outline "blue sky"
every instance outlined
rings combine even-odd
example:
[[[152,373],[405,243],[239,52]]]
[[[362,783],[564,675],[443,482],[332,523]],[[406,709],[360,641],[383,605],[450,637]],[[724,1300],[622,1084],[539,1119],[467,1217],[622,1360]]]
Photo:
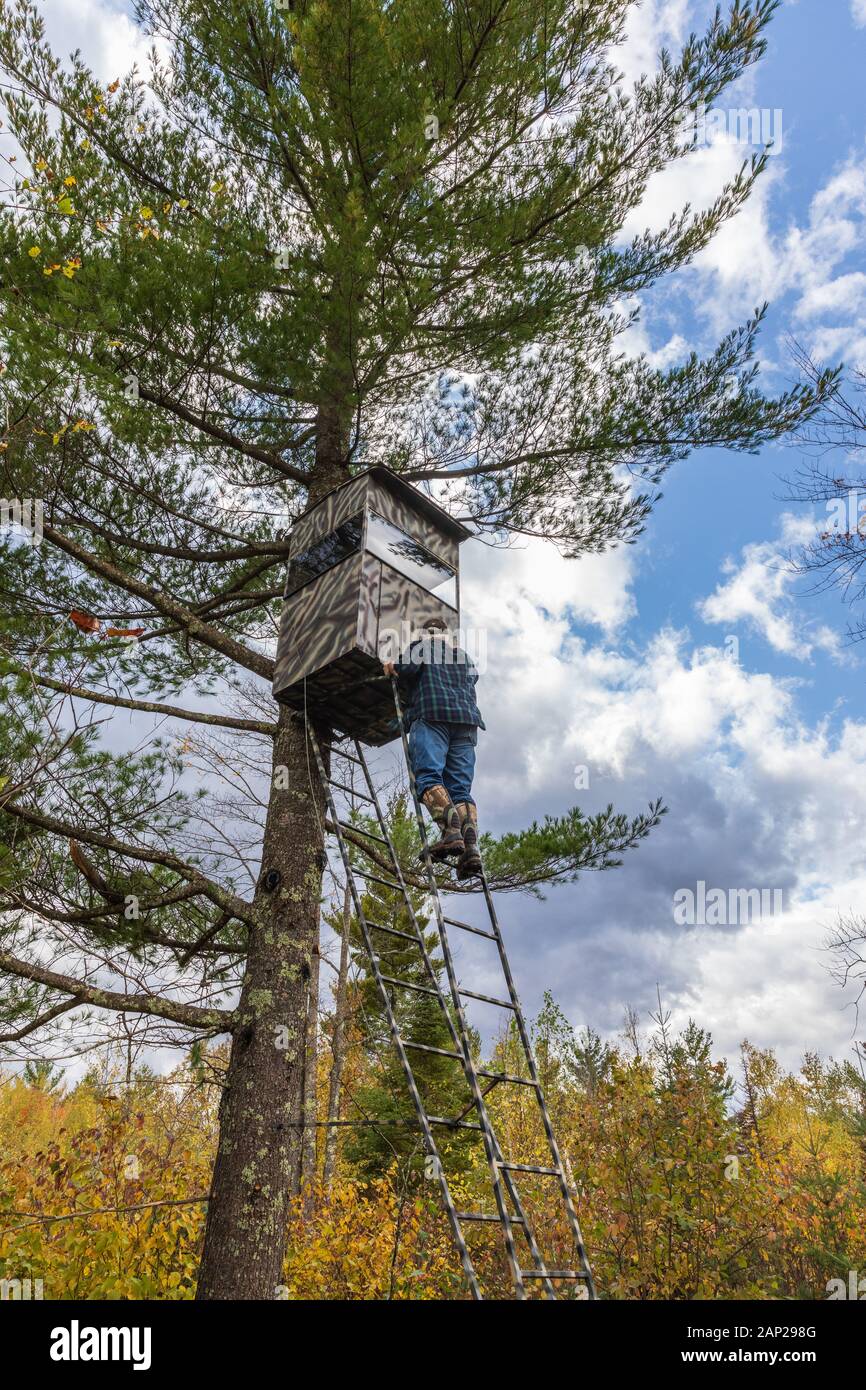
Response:
[[[850,1001],[829,978],[821,941],[837,913],[866,903],[866,707],[863,690],[866,649],[845,645],[848,612],[837,595],[800,595],[783,564],[788,544],[813,534],[819,519],[778,499],[801,454],[787,445],[750,457],[705,450],[672,470],[646,534],[635,547],[572,563],[535,544],[501,553],[471,542],[464,550],[464,622],[487,629],[489,662],[480,693],[489,729],[480,746],[477,791],[483,823],[498,832],[577,803],[591,811],[609,801],[632,814],[660,793],[671,807],[667,821],[620,870],[552,891],[544,903],[508,897],[502,914],[519,985],[530,1010],[550,987],[574,1023],[615,1036],[627,1003],[647,1017],[659,991],[676,1024],[696,1016],[732,1061],[741,1038],[776,1048],[791,1066],[806,1048],[842,1056],[849,1050],[854,1024]],[[796,0],[784,4],[771,28],[769,55],[719,104],[782,110],[782,142],[749,206],[696,262],[650,297],[627,347],[672,362],[691,348],[707,351],[766,298],[773,304],[759,344],[767,391],[780,390],[794,373],[784,341],[790,332],[825,361],[866,362],[866,82],[866,0]],[[65,51],[77,43],[105,79],[120,75],[138,44],[124,6],[105,0],[52,0],[44,7],[51,35]],[[686,201],[706,202],[737,169],[744,151],[724,139],[688,157],[653,185],[628,231],[655,224]],[[784,889],[785,912],[772,920],[724,928],[675,926],[672,894],[700,880],[723,887]],[[712,12],[704,0],[646,0],[634,13],[620,63],[630,78],[649,68],[661,44],[674,48]],[[575,790],[574,767],[589,768],[589,790]],[[729,635],[739,642],[739,665],[725,655]],[[464,946],[463,966],[484,965]]]

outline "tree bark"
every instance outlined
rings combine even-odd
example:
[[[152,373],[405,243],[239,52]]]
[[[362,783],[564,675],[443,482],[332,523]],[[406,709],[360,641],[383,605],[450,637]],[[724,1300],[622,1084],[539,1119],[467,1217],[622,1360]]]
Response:
[[[303,1084],[308,989],[318,933],[323,854],[324,799],[303,722],[285,706],[280,711],[274,749],[274,774],[265,830],[261,872],[254,899],[256,921],[250,933],[249,949],[220,1116],[219,1142],[212,1182],[197,1295],[199,1300],[240,1300],[275,1299],[281,1282],[292,1178],[302,1145],[303,1130],[292,1126]]]
[[[333,1183],[338,1143],[338,1135],[335,1121],[339,1120],[343,1069],[345,1060],[345,1051],[350,931],[352,918],[352,903],[350,887],[347,881],[344,893],[342,935],[339,967],[336,991],[332,1041],[332,1063],[330,1076],[327,1118],[329,1125],[326,1131],[323,1183],[325,1191],[330,1194]]]
[[[300,1185],[303,1197],[303,1213],[306,1220],[311,1219],[315,1211],[314,1186],[316,1176],[318,1093],[318,1022],[320,959],[318,948],[312,955],[310,977],[308,985],[302,1118],[303,1122],[301,1148]]]

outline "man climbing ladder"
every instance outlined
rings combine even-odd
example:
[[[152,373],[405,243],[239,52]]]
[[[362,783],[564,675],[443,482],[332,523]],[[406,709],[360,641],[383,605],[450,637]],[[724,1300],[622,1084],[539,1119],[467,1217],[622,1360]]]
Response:
[[[482,865],[478,847],[477,810],[472,794],[478,729],[485,727],[476,702],[477,669],[440,618],[429,618],[420,635],[395,662],[382,662],[386,675],[397,677],[407,699],[407,721],[409,725],[409,752],[418,795],[440,829],[440,840],[430,847],[430,855],[439,861],[457,855],[457,878],[464,880],[480,873]]]

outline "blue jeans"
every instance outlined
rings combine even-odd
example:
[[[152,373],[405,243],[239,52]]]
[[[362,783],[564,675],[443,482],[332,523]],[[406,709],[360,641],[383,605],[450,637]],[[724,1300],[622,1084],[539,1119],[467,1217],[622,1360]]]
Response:
[[[426,721],[418,718],[412,723],[409,733],[409,751],[419,799],[431,786],[444,785],[454,803],[474,803],[471,790],[475,766],[477,727],[470,724]]]

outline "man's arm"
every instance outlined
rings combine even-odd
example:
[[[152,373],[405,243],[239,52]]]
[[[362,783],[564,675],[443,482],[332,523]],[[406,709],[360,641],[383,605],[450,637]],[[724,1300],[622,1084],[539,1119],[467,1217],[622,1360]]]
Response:
[[[396,662],[388,661],[383,662],[383,668],[386,675],[395,676],[408,684],[412,684],[420,675],[424,665],[423,656],[423,646],[419,641],[409,647],[405,653]]]

